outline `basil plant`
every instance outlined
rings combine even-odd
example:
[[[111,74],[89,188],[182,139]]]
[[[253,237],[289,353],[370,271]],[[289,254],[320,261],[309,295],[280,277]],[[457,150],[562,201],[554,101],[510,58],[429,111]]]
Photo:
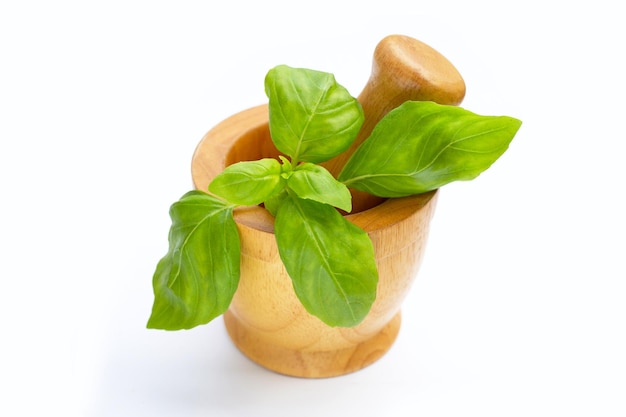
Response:
[[[345,151],[354,140],[364,120],[363,111],[358,101],[328,73],[282,65],[269,70],[265,80],[265,90],[269,100],[269,126],[272,140],[282,156],[232,164],[213,179],[207,190],[194,190],[183,195],[170,209],[169,251],[158,263],[153,277],[154,303],[147,327],[170,330],[187,329],[207,323],[227,310],[237,289],[240,271],[240,241],[233,215],[235,207],[262,204],[275,218],[275,237],[281,259],[292,281],[295,293],[307,311],[330,326],[352,327],[362,322],[375,300],[378,277],[372,243],[364,231],[345,219],[337,209],[351,212],[351,187],[384,198],[402,197],[428,192],[453,181],[473,179],[493,164],[506,150],[521,125],[519,120],[505,116],[481,116],[459,107],[442,105],[431,102],[407,102],[388,113],[351,157],[336,179],[320,164]]]

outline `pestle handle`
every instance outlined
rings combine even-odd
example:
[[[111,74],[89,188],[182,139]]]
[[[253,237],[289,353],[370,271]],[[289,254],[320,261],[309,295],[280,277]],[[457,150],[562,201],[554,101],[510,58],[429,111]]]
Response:
[[[349,158],[363,141],[368,137],[377,123],[391,110],[408,101],[433,101],[440,104],[457,105],[461,103],[465,95],[465,83],[457,69],[440,53],[424,43],[410,37],[401,35],[391,35],[382,39],[375,48],[370,78],[358,98],[363,108],[365,119],[359,134],[348,150],[323,164],[336,177]],[[353,190],[353,212],[360,211],[375,205],[381,199]]]

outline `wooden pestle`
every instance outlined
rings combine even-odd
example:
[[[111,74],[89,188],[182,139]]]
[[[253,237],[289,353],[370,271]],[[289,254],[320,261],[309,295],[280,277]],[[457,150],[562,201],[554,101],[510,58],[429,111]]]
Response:
[[[406,101],[431,101],[448,105],[460,105],[465,95],[465,83],[457,69],[439,52],[422,42],[404,35],[390,35],[381,40],[375,49],[370,77],[358,98],[363,108],[365,119],[362,127],[356,139],[349,149],[338,156],[322,164],[336,177],[350,157],[358,147],[371,133],[376,124],[390,111]],[[357,190],[351,190],[353,197],[353,212],[358,212],[372,207],[381,202],[382,199]]]

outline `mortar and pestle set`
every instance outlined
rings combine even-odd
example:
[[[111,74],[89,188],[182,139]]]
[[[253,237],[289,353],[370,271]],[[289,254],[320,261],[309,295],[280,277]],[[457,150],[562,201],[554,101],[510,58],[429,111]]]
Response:
[[[423,255],[438,190],[415,196],[383,200],[361,192],[353,191],[353,211],[345,217],[367,232],[374,246],[379,277],[376,299],[367,317],[353,328],[330,327],[306,311],[294,293],[291,280],[280,259],[274,235],[274,219],[262,206],[242,207],[234,211],[241,242],[241,266],[239,286],[224,319],[229,336],[240,351],[255,362],[278,373],[301,377],[329,377],[354,372],[375,362],[392,346],[400,328],[400,307],[416,276]],[[365,121],[355,141],[348,150],[323,165],[336,176],[355,149],[367,138],[378,121],[391,110],[406,101],[433,101],[440,104],[459,105],[465,94],[465,84],[460,74],[444,56],[424,43],[405,36],[393,35],[383,39],[375,49],[370,78],[358,98],[364,111]],[[261,105],[238,113],[219,123],[202,138],[192,158],[192,176],[195,189],[207,190],[210,181],[226,167],[237,162],[270,157],[277,158],[279,153],[271,141],[268,124],[268,105]]]

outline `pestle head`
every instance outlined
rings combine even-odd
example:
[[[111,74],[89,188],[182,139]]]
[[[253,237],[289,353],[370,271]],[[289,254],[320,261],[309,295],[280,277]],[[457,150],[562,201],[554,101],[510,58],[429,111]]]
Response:
[[[401,35],[390,35],[381,40],[375,49],[370,79],[359,99],[362,105],[376,108],[378,113],[383,114],[409,100],[422,101],[433,101],[440,104],[459,105],[465,96],[465,83],[457,69],[440,53],[426,44],[410,37]],[[369,90],[373,90],[377,93],[377,97],[372,97]]]

